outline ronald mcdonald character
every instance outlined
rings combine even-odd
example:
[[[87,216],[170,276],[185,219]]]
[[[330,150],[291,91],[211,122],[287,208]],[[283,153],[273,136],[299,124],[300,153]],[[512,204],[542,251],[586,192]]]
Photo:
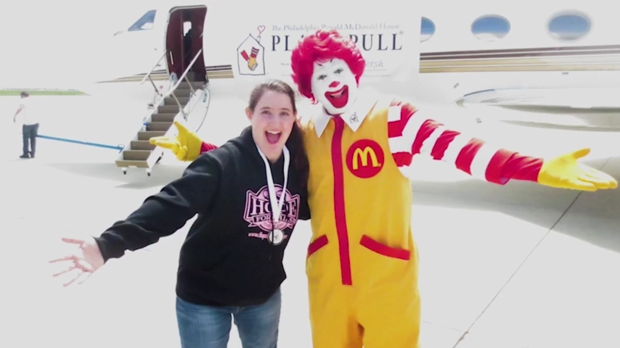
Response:
[[[307,254],[307,273],[314,348],[419,348],[420,312],[420,298],[418,288],[418,254],[411,227],[412,192],[407,174],[414,155],[424,155],[446,163],[466,173],[495,184],[504,185],[511,179],[529,181],[552,187],[591,191],[617,187],[617,181],[608,175],[576,161],[589,153],[589,149],[583,149],[549,160],[530,157],[498,147],[444,126],[422,110],[407,102],[359,89],[358,84],[365,68],[365,61],[353,41],[335,31],[319,31],[302,39],[292,53],[291,62],[293,79],[302,95],[322,105],[322,113],[315,115],[305,127],[305,143],[310,165],[308,188],[311,214],[312,238]],[[172,149],[180,160],[189,161],[215,146],[202,142],[196,135],[177,123],[179,138],[154,138],[151,143]]]

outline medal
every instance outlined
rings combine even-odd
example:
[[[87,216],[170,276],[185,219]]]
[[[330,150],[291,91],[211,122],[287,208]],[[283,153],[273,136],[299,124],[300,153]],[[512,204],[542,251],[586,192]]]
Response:
[[[284,234],[282,230],[278,229],[274,229],[269,233],[268,238],[269,242],[275,245],[280,245],[284,238]]]
[[[268,241],[274,245],[279,245],[284,239],[284,233],[281,229],[277,228],[285,198],[288,176],[288,172],[290,161],[290,154],[288,149],[285,145],[283,149],[284,159],[284,182],[279,202],[276,196],[275,187],[269,163],[267,159],[257,145],[257,149],[265,164],[268,190],[272,214],[272,231],[268,234]]]

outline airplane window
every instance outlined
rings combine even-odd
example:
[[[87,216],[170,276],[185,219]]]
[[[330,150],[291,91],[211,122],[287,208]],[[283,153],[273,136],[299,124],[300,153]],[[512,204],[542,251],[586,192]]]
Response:
[[[471,28],[472,34],[477,38],[483,41],[491,42],[503,39],[510,32],[511,26],[507,19],[498,15],[486,15],[481,17],[480,17],[473,22]]]
[[[422,17],[421,26],[421,37],[420,42],[424,42],[428,40],[434,35],[435,31],[435,25],[433,21],[425,17]]]
[[[133,24],[131,26],[128,30],[129,31],[136,31],[149,30],[153,28],[156,12],[156,10],[151,10],[147,12],[139,19]]]
[[[566,14],[557,15],[550,20],[548,26],[549,33],[556,39],[564,41],[579,39],[587,34],[591,28],[591,22],[586,15],[578,13],[572,13]]]

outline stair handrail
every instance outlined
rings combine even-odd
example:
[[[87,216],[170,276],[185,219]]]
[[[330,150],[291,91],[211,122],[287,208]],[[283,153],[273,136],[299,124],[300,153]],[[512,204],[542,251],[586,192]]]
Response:
[[[153,72],[159,65],[159,64],[164,57],[165,57],[167,53],[167,49],[164,53],[158,60],[154,65],[150,71],[144,76],[140,84],[143,84],[146,80],[146,79],[150,77],[150,76]]]
[[[187,77],[187,74],[189,71],[193,66],[197,60],[198,56],[202,53],[203,49],[200,49],[190,63],[179,80],[182,81],[184,78],[187,81],[193,94],[195,93],[195,91],[191,83]]]
[[[145,75],[140,84],[143,84],[146,80],[148,78],[152,85],[154,89],[156,94],[161,98],[162,94],[157,87],[152,78],[151,75],[155,69],[156,68],[158,67],[161,61],[166,55],[168,51],[166,50],[164,53],[155,64],[149,73]]]
[[[202,52],[202,49],[200,49],[191,62],[185,70],[180,78],[176,82],[161,98],[161,101],[171,95],[175,100],[180,110],[183,114],[185,120],[187,120],[187,116],[183,109],[183,107],[177,98],[174,92],[178,86],[182,83],[185,78],[188,83],[193,95],[195,91],[190,81],[186,77],[189,71],[196,61]]]

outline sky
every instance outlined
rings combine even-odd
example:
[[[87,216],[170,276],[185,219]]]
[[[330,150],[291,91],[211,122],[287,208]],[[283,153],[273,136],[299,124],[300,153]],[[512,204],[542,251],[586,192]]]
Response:
[[[127,28],[147,10],[158,6],[158,0],[142,0],[122,1],[116,0],[92,1],[57,0],[55,1],[12,2],[0,10],[0,42],[2,46],[0,57],[1,70],[0,88],[45,87],[53,87],[54,83],[68,72],[78,73],[82,69],[92,69],[88,62],[78,58],[97,49],[107,39],[111,39],[116,31]]]

